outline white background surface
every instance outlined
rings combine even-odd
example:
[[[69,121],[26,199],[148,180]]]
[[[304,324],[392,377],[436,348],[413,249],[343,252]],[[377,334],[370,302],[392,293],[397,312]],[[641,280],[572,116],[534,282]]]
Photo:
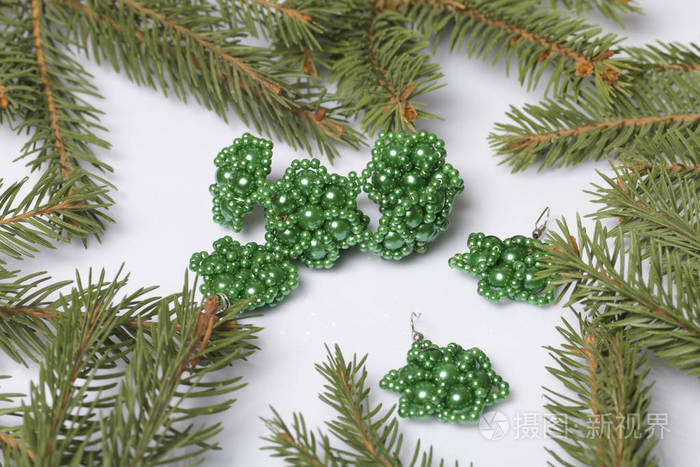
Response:
[[[419,124],[447,140],[448,161],[458,168],[467,188],[454,204],[450,229],[429,246],[428,253],[393,263],[355,250],[346,251],[332,270],[310,270],[300,266],[300,287],[281,304],[256,322],[265,328],[258,341],[262,349],[246,363],[225,371],[244,376],[249,385],[237,393],[238,403],[221,417],[226,429],[218,436],[223,450],[209,454],[206,465],[281,465],[259,449],[266,431],[259,417],[270,415],[269,403],[288,419],[293,411],[303,411],[312,427],[333,414],[317,398],[323,381],[312,366],[325,358],[324,343],[339,343],[347,356],[366,353],[373,403],[394,404],[398,397],[376,386],[385,371],[402,366],[411,341],[408,318],[411,311],[423,313],[418,329],[441,346],[451,342],[482,348],[491,358],[494,369],[511,383],[512,397],[494,407],[510,420],[511,431],[500,441],[486,440],[475,425],[457,426],[431,421],[401,421],[407,447],[418,438],[449,460],[480,466],[542,465],[547,458],[541,423],[534,439],[524,439],[522,430],[513,429],[518,415],[544,416],[541,386],[561,389],[544,367],[553,363],[543,346],[562,342],[554,328],[569,311],[556,306],[545,308],[510,302],[495,306],[478,297],[474,278],[447,267],[447,258],[466,249],[466,235],[474,230],[504,236],[530,232],[534,221],[544,206],[550,205],[553,215],[574,222],[576,214],[594,210],[583,190],[598,180],[595,169],[607,170],[607,163],[586,163],[572,169],[538,172],[533,169],[514,175],[493,156],[485,140],[495,122],[503,122],[507,106],[539,101],[541,91],[526,93],[513,77],[505,77],[502,62],[493,67],[460,54],[450,55],[441,46],[436,60],[444,66],[446,87],[426,97],[430,111],[446,119]],[[131,288],[160,283],[162,294],[178,290],[189,258],[194,251],[210,250],[212,242],[227,233],[242,241],[264,241],[261,210],[245,220],[246,231],[238,235],[213,223],[210,216],[211,200],[207,189],[214,177],[213,156],[247,128],[235,120],[227,124],[194,103],[185,104],[149,89],[136,87],[124,76],[84,60],[105,99],[95,104],[106,113],[103,120],[113,149],[97,154],[115,168],[116,205],[110,212],[117,222],[109,227],[101,246],[93,241],[86,250],[77,242],[10,266],[28,272],[46,270],[57,279],[71,278],[75,269],[85,274],[91,266],[114,272],[122,261],[131,273]],[[668,429],[655,452],[664,465],[692,465],[696,457],[700,412],[700,383],[652,358],[652,412],[668,414]],[[647,16],[627,18],[628,30],[622,31],[613,23],[593,14],[590,20],[631,38],[628,43],[640,44],[657,40],[697,41],[700,4],[695,0],[656,1],[642,1]],[[24,140],[1,127],[2,177],[11,182],[26,174],[21,163],[11,163]],[[14,375],[10,390],[26,391],[37,369],[25,369],[2,357],[0,373]],[[369,158],[369,149],[358,152],[344,150],[332,169],[345,175],[351,170],[360,171]],[[279,177],[292,159],[304,156],[275,140],[272,177]],[[373,209],[365,199],[361,209]]]

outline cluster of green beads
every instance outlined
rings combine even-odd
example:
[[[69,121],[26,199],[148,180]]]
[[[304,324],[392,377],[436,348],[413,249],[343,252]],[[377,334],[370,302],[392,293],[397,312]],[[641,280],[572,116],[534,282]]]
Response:
[[[449,216],[455,197],[464,190],[464,184],[456,169],[444,161],[446,153],[443,140],[438,139],[436,135],[422,131],[409,136],[399,133],[379,133],[372,152],[372,158],[362,173],[362,185],[371,200],[378,204],[381,215],[377,231],[372,238],[372,249],[386,259],[400,259],[415,251],[424,253],[426,244],[435,239],[439,232],[447,229]]]
[[[538,274],[544,267],[540,259],[547,254],[542,249],[542,243],[535,239],[519,235],[502,240],[494,236],[486,236],[482,233],[471,233],[468,238],[469,252],[454,255],[449,261],[450,266],[475,275],[481,278],[476,289],[480,295],[495,303],[505,297],[515,300],[544,306],[553,302],[555,297],[553,290],[544,291],[554,279],[553,275],[539,278]]]
[[[282,178],[265,188],[260,199],[265,208],[266,230],[266,241],[279,253],[290,258],[300,258],[308,268],[330,268],[339,257],[340,250],[348,248],[359,243],[366,235],[369,218],[357,209],[356,199],[360,192],[358,177],[353,171],[346,177],[336,174],[329,174],[326,168],[316,159],[293,160]]]
[[[251,135],[247,133],[240,138],[236,138],[233,144],[221,150],[214,160],[217,169],[216,176],[216,183],[210,186],[210,192],[213,196],[213,217],[216,223],[231,227],[235,231],[240,231],[242,227],[242,218],[253,210],[258,190],[265,184],[267,176],[271,170],[272,142]]]
[[[232,303],[249,298],[254,299],[245,310],[250,310],[266,305],[274,306],[298,286],[298,268],[268,245],[259,245],[255,243],[240,244],[227,235],[213,243],[214,251],[210,254],[206,252],[195,253],[190,260],[190,269],[198,273],[204,279],[200,289],[205,296],[224,293]]]
[[[213,217],[216,222],[240,232],[243,217],[252,211],[255,204],[262,204],[265,209],[266,230],[264,247],[252,243],[242,246],[225,237],[217,241],[211,254],[200,252],[192,256],[189,267],[203,276],[202,292],[206,294],[225,293],[231,301],[256,297],[249,309],[279,302],[297,284],[297,270],[287,260],[298,259],[311,268],[331,268],[339,257],[342,250],[358,244],[362,251],[373,251],[388,259],[399,259],[414,251],[423,252],[426,244],[447,228],[448,216],[455,198],[463,189],[463,182],[454,168],[445,162],[444,142],[432,134],[421,132],[409,136],[399,133],[380,133],[372,153],[372,159],[362,173],[362,179],[353,171],[347,177],[331,173],[316,160],[294,160],[281,179],[271,182],[266,179],[271,171],[272,142],[245,134],[220,152],[214,161],[217,168],[216,181],[210,188],[213,199]],[[377,232],[368,230],[369,218],[357,208],[357,198],[363,188],[378,206],[381,216]]]
[[[432,414],[437,420],[458,423],[465,423],[477,421],[485,407],[509,396],[509,384],[492,370],[490,360],[478,347],[465,350],[454,342],[445,347],[440,347],[427,340],[421,340],[413,343],[407,355],[407,366],[389,371],[380,381],[380,387],[401,394],[397,413],[402,417],[421,418]]]

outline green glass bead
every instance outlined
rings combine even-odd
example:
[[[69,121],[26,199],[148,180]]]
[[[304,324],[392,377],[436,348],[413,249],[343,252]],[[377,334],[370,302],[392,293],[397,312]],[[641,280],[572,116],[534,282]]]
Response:
[[[315,173],[310,170],[303,170],[297,175],[296,180],[297,186],[304,191],[308,191],[312,189],[317,183],[318,177]]]
[[[323,211],[319,207],[315,206],[308,206],[301,209],[298,213],[298,221],[301,227],[308,230],[314,230],[323,224]]]
[[[402,180],[402,184],[409,189],[414,190],[422,189],[425,185],[425,178],[416,172],[408,172],[403,176]]]
[[[274,195],[271,201],[272,208],[276,213],[281,215],[288,214],[294,211],[296,207],[296,202],[288,193],[282,192]]]
[[[524,288],[529,291],[537,292],[543,289],[546,285],[546,278],[535,279],[535,275],[537,274],[538,270],[535,268],[531,268],[526,270],[524,279],[523,284]]]
[[[416,227],[421,224],[423,220],[424,214],[420,206],[416,205],[410,208],[406,211],[405,218],[406,226],[411,229]]]
[[[421,403],[425,403],[431,400],[434,395],[436,388],[434,385],[428,382],[420,382],[413,387],[411,394],[415,402]]]
[[[414,342],[407,354],[407,365],[399,369],[390,370],[380,381],[380,387],[400,394],[398,412],[400,417],[419,418],[432,414],[437,420],[458,423],[469,423],[477,420],[486,406],[503,399],[509,395],[509,385],[491,369],[489,360],[481,350],[474,348],[465,351],[459,346],[453,343],[444,348],[436,346],[428,340]]]
[[[329,187],[324,193],[322,199],[322,205],[327,208],[330,209],[330,208],[343,206],[345,202],[345,196],[343,192],[340,187]]]
[[[482,233],[472,233],[468,238],[469,252],[456,254],[447,262],[450,266],[478,276],[483,279],[478,282],[477,289],[478,294],[495,303],[505,297],[544,306],[553,302],[555,298],[554,290],[545,290],[554,279],[553,275],[534,280],[546,265],[540,260],[545,254],[542,243],[537,240],[519,235],[511,237],[503,241],[494,236],[486,236]]]
[[[469,405],[473,401],[473,397],[471,391],[467,387],[459,386],[452,389],[450,393],[448,393],[447,398],[447,404],[449,408],[456,409],[461,409]]]
[[[377,173],[373,176],[372,181],[373,185],[382,193],[386,193],[390,191],[394,188],[395,184],[395,180],[390,176],[386,174],[382,173]]]
[[[434,224],[424,224],[416,229],[415,236],[416,240],[420,242],[429,242],[433,240],[437,234]]]
[[[395,232],[389,232],[384,239],[384,245],[387,249],[391,250],[395,250],[403,246],[404,242],[400,235]]]
[[[215,292],[220,292],[227,293],[232,286],[234,282],[234,277],[230,274],[217,274],[212,281],[212,287]]]
[[[442,363],[435,367],[433,373],[435,381],[441,383],[450,383],[456,380],[458,376],[459,371],[456,365],[452,363],[446,362],[448,363]]]
[[[487,277],[489,284],[495,287],[503,287],[508,284],[509,281],[512,274],[511,269],[504,265],[496,266],[491,269],[488,274]]]
[[[336,219],[328,222],[326,228],[326,229],[336,240],[341,241],[345,240],[351,233],[352,227],[349,222],[342,219]]]

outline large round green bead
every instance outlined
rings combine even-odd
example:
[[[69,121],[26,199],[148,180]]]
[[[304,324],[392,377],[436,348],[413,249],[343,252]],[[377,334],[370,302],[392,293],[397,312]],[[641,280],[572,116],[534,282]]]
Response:
[[[501,287],[506,286],[511,278],[512,274],[511,269],[504,265],[497,265],[492,268],[488,273],[487,280],[490,285],[494,287]]]
[[[539,270],[535,268],[530,268],[525,271],[525,277],[523,283],[523,287],[527,290],[533,292],[537,292],[541,290],[545,287],[546,283],[546,278],[542,278],[535,280],[535,276]]]
[[[501,258],[505,263],[512,263],[516,261],[521,261],[527,256],[528,252],[527,248],[517,246],[508,248],[502,253]]]
[[[253,164],[260,164],[262,160],[262,156],[260,148],[253,146],[245,146],[241,151],[239,155],[240,158],[252,163]]]
[[[233,176],[233,172],[230,168],[226,167],[222,167],[217,170],[216,175],[217,182],[218,182],[223,184],[228,183],[232,180]]]
[[[393,142],[386,146],[384,150],[384,156],[383,158],[386,163],[393,167],[402,167],[406,162],[406,157],[404,148],[403,144],[397,142]]]
[[[323,211],[319,207],[311,205],[313,206],[307,206],[301,209],[298,213],[298,222],[301,227],[307,230],[314,230],[321,226],[324,220]]]
[[[422,177],[419,173],[415,172],[407,172],[402,178],[402,185],[407,188],[411,190],[418,190],[424,187],[426,182],[424,177]]]
[[[433,240],[437,234],[437,230],[436,230],[434,225],[430,223],[426,223],[417,228],[415,232],[415,237],[417,241],[425,243],[429,242]]]
[[[383,244],[388,250],[395,250],[400,248],[404,245],[404,241],[398,233],[391,231],[384,237]]]
[[[395,184],[395,180],[391,177],[384,173],[376,172],[372,177],[372,184],[378,191],[382,193],[386,193],[390,191],[394,188]]]
[[[290,227],[278,232],[277,236],[281,242],[287,245],[292,245],[296,243],[299,233],[297,229],[293,227]]]
[[[279,266],[270,264],[264,267],[262,271],[261,276],[265,278],[270,283],[276,285],[281,283],[285,281],[287,275],[285,269]]]
[[[413,400],[419,403],[426,403],[430,401],[436,391],[436,387],[431,383],[423,381],[416,384],[412,389],[411,393]]]
[[[420,206],[414,205],[407,210],[405,214],[405,222],[407,227],[412,229],[420,225],[423,220],[424,215],[422,210]]]
[[[312,240],[311,244],[307,251],[307,256],[313,260],[318,260],[322,259],[326,256],[327,252],[324,247],[314,240]]]
[[[345,195],[340,187],[332,186],[325,191],[321,201],[323,206],[329,209],[336,207],[340,207],[344,205],[346,200]]]
[[[233,284],[235,280],[233,275],[229,274],[221,273],[223,274],[217,274],[213,279],[211,283],[212,288],[214,293],[222,292],[223,293],[228,293]]]
[[[275,213],[284,215],[293,212],[296,207],[296,202],[288,193],[280,192],[276,193],[272,196],[271,203],[272,207]]]
[[[437,365],[433,370],[433,377],[436,382],[443,383],[450,383],[456,380],[459,374],[459,370],[455,364],[447,362]]]
[[[296,176],[296,183],[299,188],[305,191],[311,190],[316,184],[318,179],[318,175],[310,170],[301,170]]]
[[[447,395],[446,399],[448,407],[455,409],[460,409],[465,407],[469,405],[473,400],[473,396],[471,391],[467,387],[463,386],[454,386]]]
[[[342,241],[346,239],[350,234],[352,228],[349,222],[343,219],[335,219],[327,222],[326,227],[326,231],[330,234],[338,241]]]

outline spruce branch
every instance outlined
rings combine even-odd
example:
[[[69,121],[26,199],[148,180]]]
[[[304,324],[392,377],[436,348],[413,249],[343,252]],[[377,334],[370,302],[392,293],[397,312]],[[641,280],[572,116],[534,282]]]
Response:
[[[63,175],[46,173],[24,197],[18,200],[21,191],[27,184],[27,178],[10,185],[4,190],[0,178],[0,254],[11,258],[20,259],[38,252],[40,247],[53,248],[56,242],[68,242],[72,237],[85,238],[90,235],[99,237],[103,231],[105,223],[113,220],[102,211],[109,207],[108,194],[109,184],[100,187],[92,185],[85,186],[82,182],[86,177],[81,169],[73,169],[64,180]]]
[[[621,26],[625,27],[620,14],[641,13],[642,9],[636,4],[638,2],[627,0],[550,0],[551,7],[556,7],[562,4],[565,8],[576,11],[577,16],[592,10],[597,10],[605,16],[614,20]]]
[[[565,320],[557,329],[566,342],[560,347],[545,347],[557,365],[546,369],[566,387],[563,392],[545,388],[545,407],[552,415],[552,437],[567,456],[551,449],[547,449],[556,464],[570,466],[577,462],[590,465],[639,466],[658,465],[658,460],[651,456],[651,452],[657,441],[648,424],[651,384],[647,382],[649,368],[644,351],[638,344],[631,342],[622,331],[612,332],[599,323],[576,316],[579,322],[577,328]]]
[[[654,44],[649,44],[642,47],[623,47],[622,51],[630,56],[637,69],[643,72],[656,72],[670,70],[679,71],[683,72],[688,71],[700,72],[700,48],[696,43],[691,43],[687,45],[675,42],[671,43],[658,41]]]
[[[27,449],[14,450],[11,465],[26,465],[25,454],[30,451],[41,465],[56,465],[71,462],[78,464],[152,465],[156,463],[198,458],[206,451],[218,447],[210,438],[220,431],[219,423],[194,426],[191,419],[218,413],[230,407],[234,399],[219,399],[242,387],[241,378],[213,374],[226,366],[249,355],[256,348],[251,341],[258,328],[239,322],[235,317],[247,303],[237,304],[220,313],[206,301],[203,309],[195,300],[196,286],[190,286],[186,277],[182,292],[162,298],[144,296],[151,289],[143,289],[120,299],[127,281],[117,276],[115,280],[107,281],[103,272],[95,279],[91,275],[85,283],[78,277],[70,294],[31,310],[6,307],[18,315],[49,322],[55,335],[46,342],[38,382],[31,385],[28,403],[16,412],[24,423],[11,429],[12,439]]]
[[[331,157],[338,153],[333,144],[340,142],[356,148],[361,142],[359,134],[349,126],[333,106],[333,97],[303,74],[291,72],[279,63],[273,49],[243,45],[240,41],[247,31],[228,27],[228,20],[214,4],[201,2],[185,7],[176,2],[161,4],[157,10],[135,0],[120,0],[116,6],[102,1],[75,1],[57,0],[63,9],[71,33],[86,52],[90,50],[97,61],[109,61],[117,71],[123,69],[134,82],[161,89],[166,95],[170,90],[183,101],[190,95],[225,119],[231,109],[247,124],[252,124],[258,132],[276,135],[295,147],[301,147],[312,153],[312,143],[316,143],[319,151]]]
[[[414,120],[436,118],[436,116],[423,110],[425,104],[418,102],[417,98],[443,86],[439,81],[442,76],[439,66],[431,62],[428,55],[422,51],[428,47],[428,41],[416,32],[408,28],[407,20],[403,15],[396,12],[379,8],[371,0],[350,0],[345,2],[346,10],[340,12],[333,18],[331,28],[336,38],[327,49],[332,56],[330,60],[331,79],[337,81],[338,93],[343,100],[350,116],[362,115],[361,126],[372,135],[378,130],[415,131]]]
[[[324,28],[316,18],[326,15],[325,4],[321,6],[317,0],[298,0],[294,2],[278,2],[271,0],[243,0],[234,2],[230,1],[224,1],[220,2],[222,8],[231,19],[233,27],[242,27],[256,35],[261,32],[266,38],[271,39],[287,48],[302,45],[311,50],[316,50],[320,48],[316,36],[323,32]]]
[[[611,103],[594,89],[583,89],[576,98],[569,96],[562,100],[556,101],[549,99],[537,105],[526,105],[522,110],[514,107],[506,114],[512,122],[504,124],[498,123],[489,138],[492,147],[514,171],[523,170],[534,164],[539,164],[540,168],[570,166],[589,159],[595,160],[619,154],[620,149],[631,149],[633,145],[649,141],[661,145],[667,132],[675,131],[687,136],[700,134],[700,74],[692,72],[677,73],[672,70],[655,74],[654,79],[637,79],[629,86],[630,96]]]
[[[600,28],[592,26],[552,9],[537,6],[536,2],[513,0],[394,0],[386,3],[393,8],[400,8],[422,29],[439,37],[447,30],[451,30],[449,40],[450,50],[459,50],[464,46],[469,56],[486,59],[491,57],[494,63],[505,53],[507,73],[513,56],[517,56],[519,81],[529,89],[535,88],[547,66],[552,65],[552,75],[547,87],[558,95],[578,86],[585,80],[592,79],[602,95],[609,97],[615,90],[623,88],[628,65],[624,59],[614,58],[615,53],[614,47],[621,41],[615,34],[601,34]]]
[[[291,465],[327,465],[359,465],[388,467],[404,465],[400,457],[403,437],[399,430],[398,421],[394,415],[394,407],[383,412],[381,403],[372,407],[369,401],[370,390],[366,384],[367,373],[365,368],[366,356],[359,359],[354,355],[352,361],[346,362],[340,348],[336,345],[333,350],[327,347],[327,361],[316,365],[316,369],[326,380],[320,399],[336,411],[338,417],[325,423],[332,435],[343,443],[343,448],[333,447],[324,433],[319,431],[320,444],[316,440],[315,435],[307,429],[303,415],[295,414],[291,430],[273,408],[273,419],[264,419],[271,435],[263,438],[269,444],[262,449],[272,451],[273,457],[281,457]],[[444,460],[434,461],[432,447],[427,451],[422,451],[418,440],[409,465],[432,466],[435,461],[440,466],[444,465]],[[318,453],[319,446],[322,454]]]

